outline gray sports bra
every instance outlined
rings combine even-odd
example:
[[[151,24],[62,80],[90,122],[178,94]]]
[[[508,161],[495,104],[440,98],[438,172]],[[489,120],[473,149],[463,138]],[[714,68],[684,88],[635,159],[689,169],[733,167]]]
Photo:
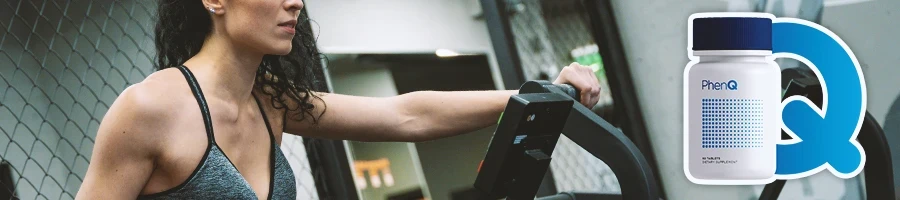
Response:
[[[204,156],[187,180],[175,187],[159,193],[138,196],[138,199],[257,199],[257,195],[235,166],[218,146],[215,141],[212,124],[206,100],[193,74],[184,66],[180,66],[180,70],[185,77],[200,107],[205,125],[208,139],[207,149]],[[272,173],[270,179],[269,195],[267,199],[296,199],[296,187],[294,175],[284,155],[275,141],[269,122],[258,98],[254,97],[262,114],[272,143],[270,152]]]

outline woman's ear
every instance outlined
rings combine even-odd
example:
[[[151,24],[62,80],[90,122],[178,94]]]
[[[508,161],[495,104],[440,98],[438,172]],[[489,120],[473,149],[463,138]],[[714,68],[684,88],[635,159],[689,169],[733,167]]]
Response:
[[[209,12],[214,15],[217,14],[223,14],[225,10],[224,7],[223,0],[202,0],[205,9]]]

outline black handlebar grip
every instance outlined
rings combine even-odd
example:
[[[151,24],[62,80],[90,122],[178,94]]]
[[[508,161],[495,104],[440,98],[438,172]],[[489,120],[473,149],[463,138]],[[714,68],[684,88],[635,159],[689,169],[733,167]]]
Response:
[[[574,86],[567,84],[552,84],[551,82],[543,80],[531,80],[533,81],[528,81],[521,86],[519,90],[520,94],[535,93],[547,93],[547,92],[560,94],[565,95],[570,97],[576,101],[580,101],[580,93]]]
[[[571,85],[567,84],[554,84],[550,85],[544,85],[548,87],[553,87],[557,89],[558,89],[575,100],[578,101],[580,100],[580,93],[576,88]]]

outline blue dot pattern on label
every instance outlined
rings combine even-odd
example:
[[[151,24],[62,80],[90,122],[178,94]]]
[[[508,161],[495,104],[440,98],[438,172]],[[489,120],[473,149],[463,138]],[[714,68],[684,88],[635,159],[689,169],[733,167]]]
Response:
[[[764,126],[763,121],[763,104],[762,100],[756,99],[702,99],[702,107],[701,111],[702,117],[702,138],[701,142],[702,148],[761,148],[763,145]]]

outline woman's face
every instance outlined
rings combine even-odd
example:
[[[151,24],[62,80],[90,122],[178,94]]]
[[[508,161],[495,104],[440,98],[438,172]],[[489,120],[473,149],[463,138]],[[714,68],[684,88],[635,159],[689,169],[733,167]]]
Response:
[[[220,20],[214,20],[215,26],[223,26],[215,28],[241,47],[259,52],[263,54],[280,55],[288,54],[291,50],[292,46],[291,40],[295,34],[295,27],[303,5],[302,0],[220,0],[222,11],[216,10],[215,18]]]

